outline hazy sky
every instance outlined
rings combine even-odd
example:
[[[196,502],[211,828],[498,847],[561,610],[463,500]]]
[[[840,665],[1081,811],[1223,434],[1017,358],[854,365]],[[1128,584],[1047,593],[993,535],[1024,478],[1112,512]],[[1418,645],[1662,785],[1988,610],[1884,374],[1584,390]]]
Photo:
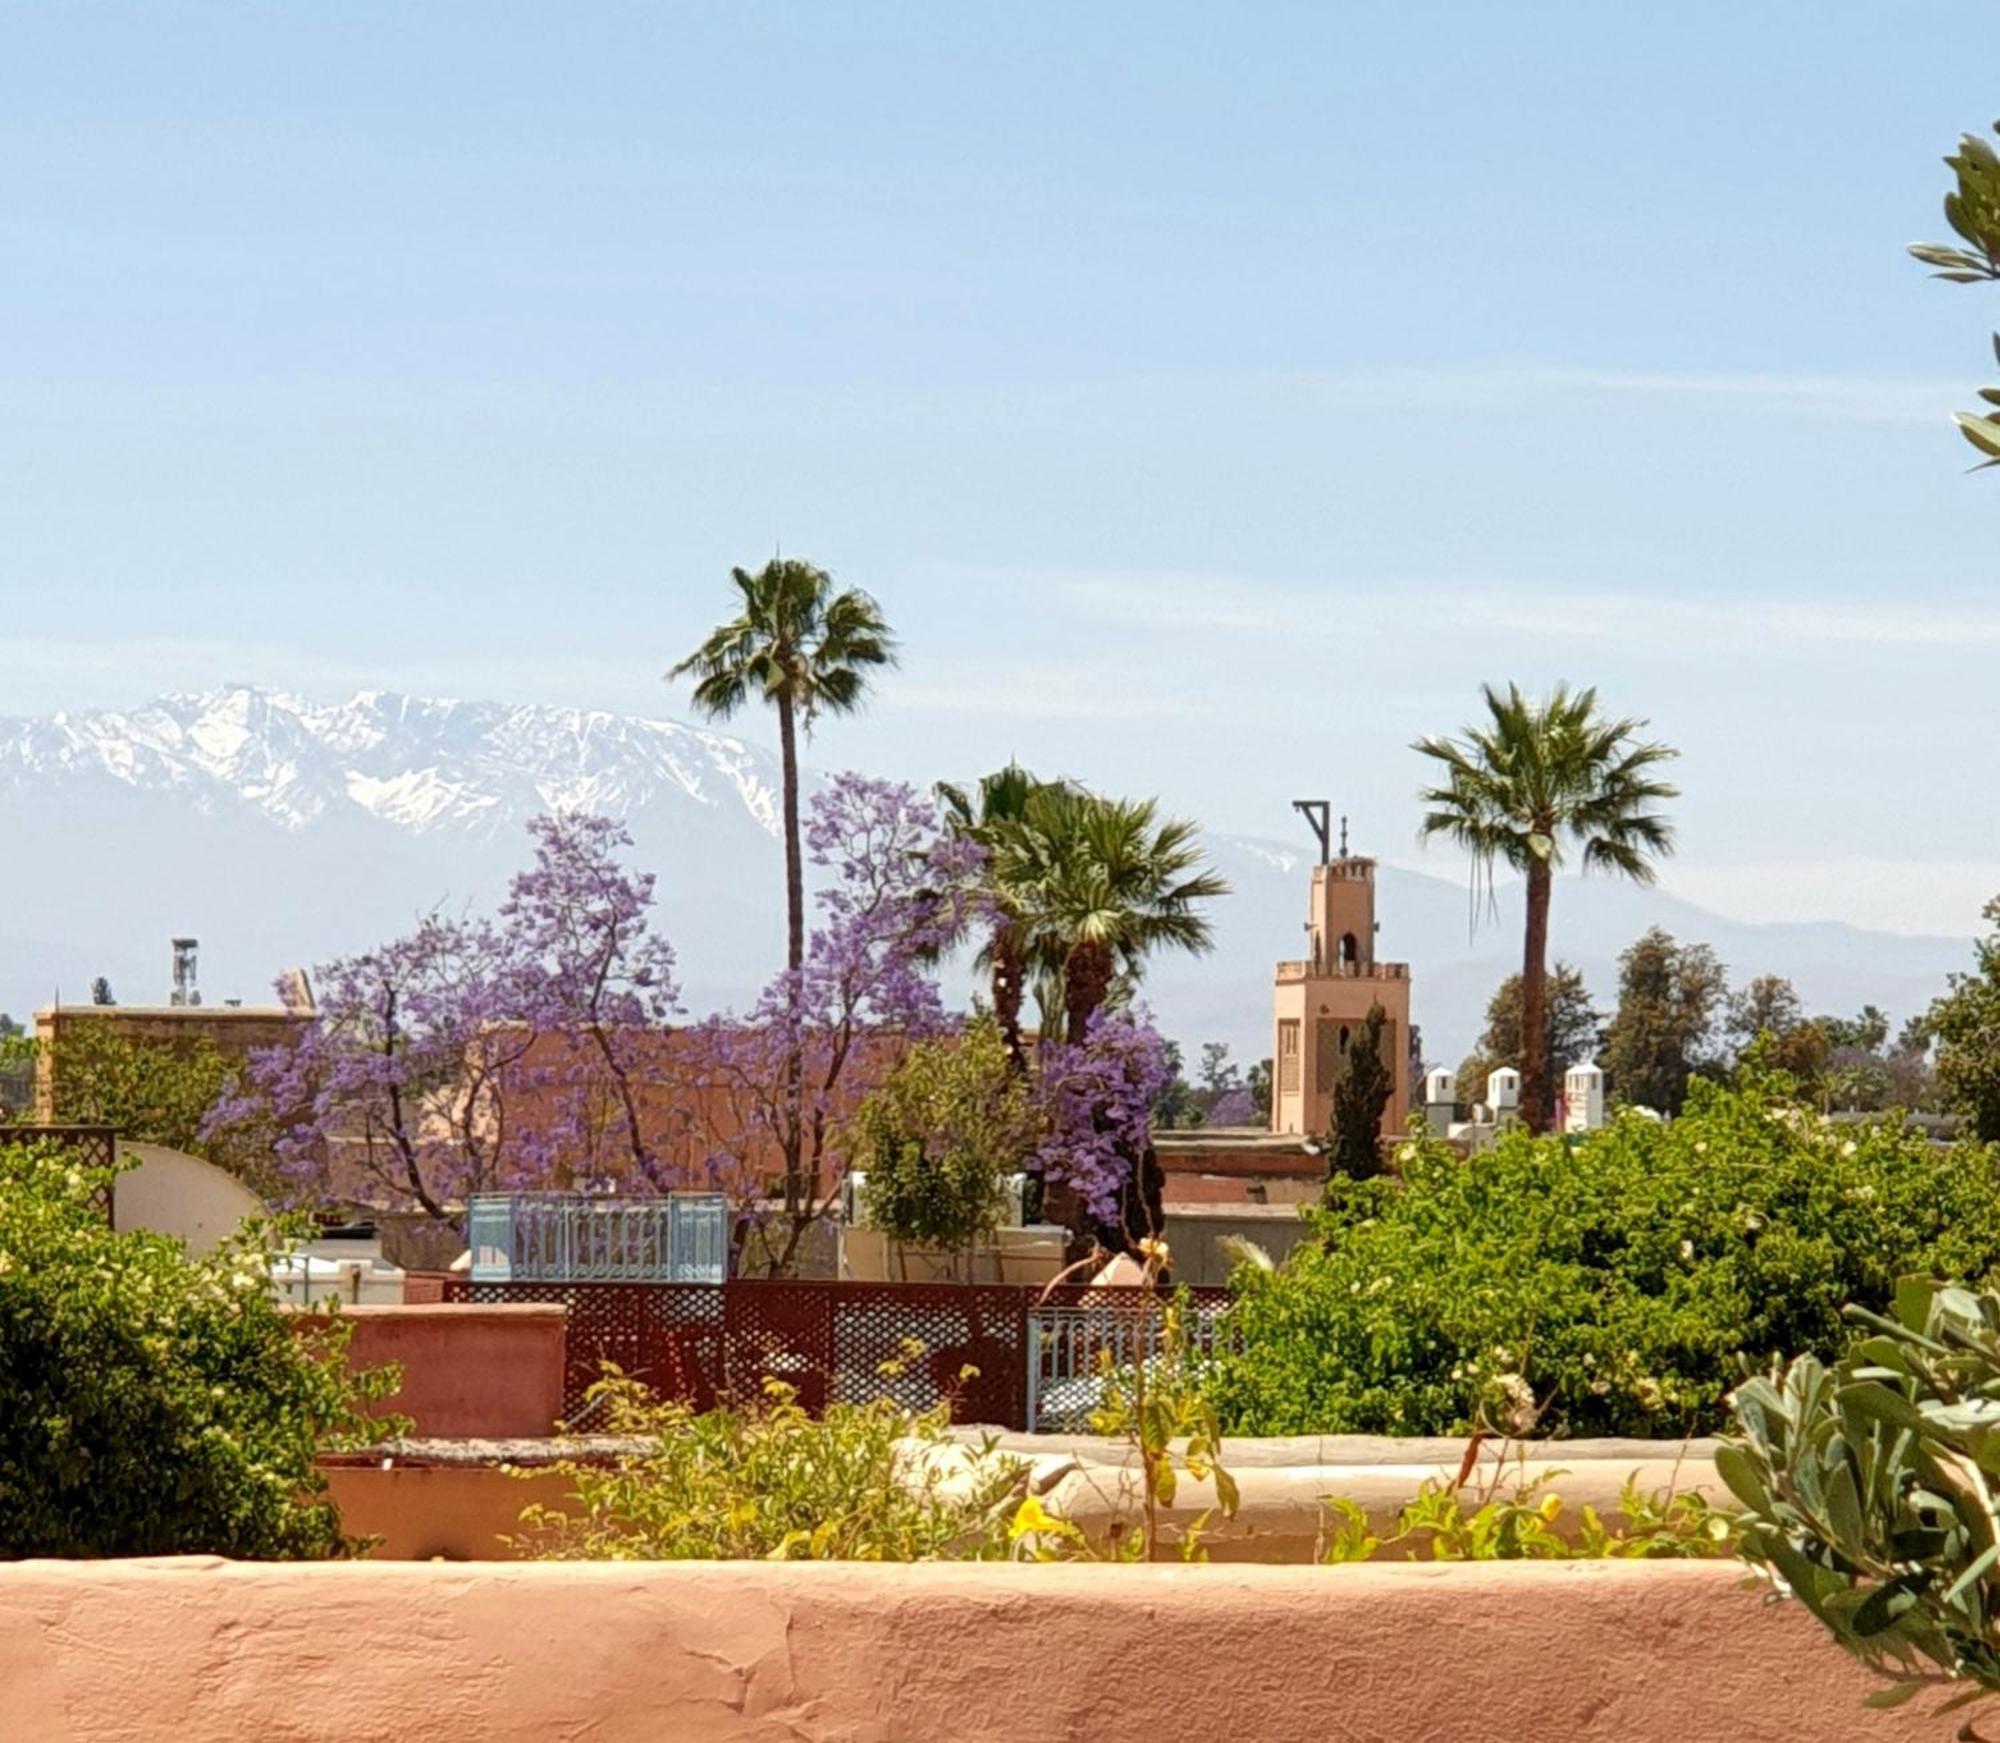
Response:
[[[1467,718],[1481,678],[1590,681],[1685,750],[1676,889],[1742,917],[1837,915],[1904,930],[1970,931],[2000,876],[1991,751],[2000,721],[2000,475],[1971,476],[1947,415],[1990,378],[2000,294],[1933,284],[1901,247],[1941,232],[1942,151],[2000,112],[2000,9],[1922,4],[1087,6],[147,4],[0,7],[0,714],[133,703],[159,690],[246,679],[330,696],[360,685],[684,713],[657,675],[723,608],[726,568],[783,547],[877,592],[907,642],[907,663],[868,718],[825,731],[814,757],[926,778],[1023,759],[1168,800],[1223,829],[1289,835],[1292,795],[1331,794],[1366,847],[1414,863],[1411,737]]]

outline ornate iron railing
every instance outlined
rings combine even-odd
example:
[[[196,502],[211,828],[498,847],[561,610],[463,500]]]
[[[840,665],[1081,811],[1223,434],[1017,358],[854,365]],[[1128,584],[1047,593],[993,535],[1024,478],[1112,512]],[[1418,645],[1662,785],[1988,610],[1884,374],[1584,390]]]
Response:
[[[727,1274],[728,1232],[727,1202],[720,1193],[676,1193],[650,1199],[548,1192],[476,1195],[469,1201],[467,1226],[471,1280],[483,1283],[721,1283]]]

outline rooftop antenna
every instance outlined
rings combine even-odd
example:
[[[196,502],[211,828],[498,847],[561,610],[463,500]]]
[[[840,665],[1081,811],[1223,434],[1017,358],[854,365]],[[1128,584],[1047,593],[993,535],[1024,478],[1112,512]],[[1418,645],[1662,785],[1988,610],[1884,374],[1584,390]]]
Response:
[[[173,981],[170,1003],[174,1006],[199,1006],[202,1000],[196,986],[196,958],[198,940],[191,937],[176,937],[171,940],[173,956]]]
[[[1319,843],[1321,866],[1330,862],[1330,802],[1326,800],[1313,800],[1295,799],[1292,803],[1294,809],[1305,816]],[[1343,844],[1345,821],[1343,818]]]

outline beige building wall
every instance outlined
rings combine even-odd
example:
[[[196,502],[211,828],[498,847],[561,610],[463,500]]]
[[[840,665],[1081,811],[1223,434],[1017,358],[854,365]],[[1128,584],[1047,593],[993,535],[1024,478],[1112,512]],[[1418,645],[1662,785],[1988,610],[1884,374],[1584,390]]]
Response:
[[[1344,856],[1312,868],[1307,926],[1309,955],[1277,964],[1274,989],[1272,1132],[1310,1137],[1329,1129],[1332,1096],[1347,1045],[1377,1004],[1387,1017],[1382,1044],[1394,1087],[1382,1121],[1385,1136],[1401,1132],[1411,1104],[1409,1041],[1411,1015],[1409,965],[1376,957],[1375,861],[1360,856]]]

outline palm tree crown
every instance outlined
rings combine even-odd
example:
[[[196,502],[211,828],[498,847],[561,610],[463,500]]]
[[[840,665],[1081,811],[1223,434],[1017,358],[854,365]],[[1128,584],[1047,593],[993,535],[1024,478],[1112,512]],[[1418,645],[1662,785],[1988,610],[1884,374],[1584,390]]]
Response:
[[[989,931],[975,958],[975,966],[988,972],[995,1017],[1016,1070],[1026,1069],[1026,1055],[1019,1021],[1029,969],[1024,919],[1028,893],[1009,876],[1020,869],[1016,841],[1027,824],[1032,799],[1045,787],[1066,787],[1067,782],[1044,782],[1013,761],[1003,768],[983,777],[971,791],[950,783],[938,783],[935,790],[950,829],[984,850],[984,876],[991,914]]]
[[[1526,916],[1521,989],[1522,1113],[1532,1129],[1542,1130],[1553,1108],[1545,1029],[1548,918],[1554,873],[1574,847],[1585,871],[1604,870],[1647,884],[1654,880],[1653,858],[1672,853],[1673,828],[1653,806],[1678,794],[1657,772],[1678,753],[1662,743],[1639,739],[1645,721],[1600,716],[1593,687],[1574,692],[1562,685],[1537,702],[1510,684],[1505,692],[1484,686],[1487,721],[1467,728],[1462,738],[1424,738],[1413,747],[1442,767],[1442,783],[1422,790],[1421,838],[1445,837],[1466,849],[1489,890],[1496,862],[1524,875]]]
[[[786,875],[788,967],[796,975],[804,956],[804,879],[799,817],[798,731],[810,731],[819,712],[854,712],[865,698],[870,670],[895,664],[895,642],[874,599],[857,589],[836,592],[828,572],[797,559],[774,559],[754,575],[739,567],[731,573],[743,607],[736,617],[716,627],[694,652],[670,669],[668,678],[694,676],[694,707],[712,718],[727,718],[754,696],[774,706],[778,714]]]
[[[1656,769],[1679,754],[1662,743],[1636,741],[1645,721],[1599,717],[1595,688],[1573,692],[1561,685],[1538,703],[1510,684],[1504,694],[1491,685],[1483,687],[1489,722],[1467,728],[1462,740],[1429,737],[1413,747],[1444,766],[1444,785],[1424,789],[1419,798],[1428,808],[1419,830],[1424,840],[1442,836],[1463,847],[1489,874],[1496,861],[1524,874],[1537,864],[1558,870],[1565,862],[1566,843],[1580,847],[1583,869],[1608,871],[1650,884],[1656,875],[1650,859],[1673,852],[1673,828],[1651,805],[1678,796],[1678,788],[1656,777]]]
[[[1227,882],[1207,867],[1193,823],[1158,817],[1156,801],[1107,800],[1065,785],[1044,785],[1028,797],[1021,826],[1005,831],[989,875],[1018,902],[1029,967],[1061,978],[1066,1035],[1080,1042],[1120,973],[1136,978],[1148,956],[1163,948],[1202,953],[1211,948],[1211,929],[1200,905],[1228,893]]]
[[[754,696],[771,703],[789,702],[808,732],[818,712],[842,713],[854,711],[865,697],[870,669],[895,665],[895,642],[873,597],[856,588],[836,592],[829,573],[797,559],[775,559],[753,574],[739,567],[731,573],[743,607],[736,617],[717,626],[694,652],[671,668],[669,677],[695,676],[694,705],[707,716],[726,719]]]

